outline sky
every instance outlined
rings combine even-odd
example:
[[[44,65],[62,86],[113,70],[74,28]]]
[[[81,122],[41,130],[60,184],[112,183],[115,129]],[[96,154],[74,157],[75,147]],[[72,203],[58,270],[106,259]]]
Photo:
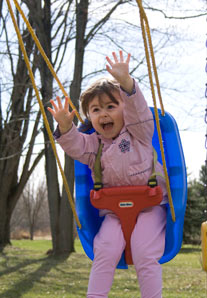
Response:
[[[190,175],[190,178],[198,178],[199,176],[199,171],[201,167],[201,166],[205,164],[206,155],[205,142],[205,133],[204,131],[200,132],[196,132],[187,131],[183,132],[180,132],[183,148],[187,170]]]
[[[201,166],[205,164],[207,150],[205,147],[205,138],[207,125],[204,120],[205,116],[205,109],[207,106],[207,98],[205,98],[205,91],[207,80],[207,74],[205,71],[207,55],[206,42],[206,27],[207,29],[206,17],[195,19],[192,23],[189,19],[184,26],[188,28],[189,35],[192,35],[194,40],[190,42],[186,50],[185,48],[186,54],[181,57],[181,61],[179,61],[180,73],[180,78],[178,74],[180,82],[177,85],[181,92],[178,100],[174,108],[167,102],[166,109],[169,105],[169,109],[177,121],[179,129],[187,168],[190,178],[198,178]],[[187,90],[185,86],[189,86]],[[182,92],[184,88],[186,91]]]
[[[181,109],[185,110],[185,114],[179,109],[174,112],[177,119],[179,129],[180,127],[180,132],[187,168],[191,178],[198,178],[201,166],[205,164],[207,150],[205,147],[205,138],[207,125],[204,120],[205,114],[205,109],[207,106],[207,98],[205,98],[205,91],[207,80],[207,74],[205,71],[207,55],[206,40],[207,36],[206,31],[207,26],[206,17],[198,18],[197,19],[184,22],[183,26],[187,29],[188,34],[193,36],[193,41],[189,43],[189,47],[187,50],[187,54],[183,57],[181,62],[183,70],[186,69],[190,70],[186,74],[186,82],[191,90],[192,94],[186,92],[182,94],[183,98],[181,100]],[[182,70],[181,73],[181,81],[183,81],[182,76]],[[195,2],[194,0],[189,2]],[[188,97],[190,101],[187,101]]]

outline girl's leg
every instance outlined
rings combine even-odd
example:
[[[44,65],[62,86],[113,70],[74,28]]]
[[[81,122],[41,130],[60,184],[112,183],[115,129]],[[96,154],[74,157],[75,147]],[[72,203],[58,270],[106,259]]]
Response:
[[[159,205],[145,210],[139,214],[136,225],[131,237],[131,247],[133,260],[136,270],[139,282],[141,293],[142,298],[162,298],[162,270],[161,266],[158,262],[164,252],[165,244],[166,215],[166,207]]]
[[[119,219],[113,214],[106,215],[104,220],[99,231],[94,240],[94,259],[90,275],[88,289],[87,297],[90,298],[102,297],[107,298],[109,292],[112,285],[114,275],[116,267],[121,257],[123,251],[125,247],[125,242],[122,231]]]

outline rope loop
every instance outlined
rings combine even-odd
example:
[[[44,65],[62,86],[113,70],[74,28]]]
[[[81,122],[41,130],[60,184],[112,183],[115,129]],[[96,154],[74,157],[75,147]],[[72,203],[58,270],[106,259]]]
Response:
[[[150,31],[148,20],[146,14],[142,5],[142,0],[136,0],[137,3],[139,8],[140,18],[140,22],[141,26],[144,45],[145,50],[145,54],[147,63],[149,79],[150,83],[153,101],[154,107],[155,117],[157,129],[160,148],[162,158],[163,168],[165,176],[166,185],[168,196],[171,213],[172,219],[175,223],[176,217],[175,219],[175,214],[173,202],[171,192],[169,178],[168,176],[166,163],[163,144],[162,138],[161,127],[160,129],[159,116],[157,106],[155,93],[152,75],[151,64],[152,62],[152,66],[154,74],[160,104],[162,115],[163,116],[165,115],[161,94],[160,87],[155,60],[153,48]],[[151,57],[151,61],[150,63],[150,59]]]

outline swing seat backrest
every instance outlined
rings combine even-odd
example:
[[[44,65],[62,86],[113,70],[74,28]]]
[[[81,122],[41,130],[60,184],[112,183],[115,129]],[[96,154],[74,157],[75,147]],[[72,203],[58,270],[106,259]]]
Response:
[[[184,218],[187,200],[187,177],[184,157],[178,128],[175,120],[167,111],[163,117],[160,112],[162,111],[158,110],[162,135],[164,149],[173,202],[175,211],[176,221],[173,222],[170,211],[169,205],[167,203],[167,218],[165,251],[159,262],[162,264],[167,262],[174,258],[181,248],[183,236],[183,230]],[[78,216],[82,226],[82,229],[77,228],[79,237],[86,254],[92,261],[94,257],[93,252],[93,240],[98,231],[104,218],[100,218],[98,210],[93,207],[90,202],[90,191],[93,187],[93,182],[91,176],[91,172],[88,166],[84,165],[77,161],[75,161],[75,175],[76,197],[76,208]],[[157,152],[158,156],[158,160],[162,165],[161,155],[157,131],[155,122],[155,129],[152,142],[153,146]],[[124,253],[117,267],[118,268],[127,268],[124,258]],[[151,108],[153,115],[154,117],[154,108]],[[86,133],[92,133],[92,130]]]

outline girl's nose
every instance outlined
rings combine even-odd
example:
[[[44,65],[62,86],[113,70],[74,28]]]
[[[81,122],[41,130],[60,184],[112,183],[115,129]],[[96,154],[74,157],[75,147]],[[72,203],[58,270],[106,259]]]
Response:
[[[103,117],[107,117],[108,115],[107,111],[104,109],[102,109],[101,112],[101,116]]]

